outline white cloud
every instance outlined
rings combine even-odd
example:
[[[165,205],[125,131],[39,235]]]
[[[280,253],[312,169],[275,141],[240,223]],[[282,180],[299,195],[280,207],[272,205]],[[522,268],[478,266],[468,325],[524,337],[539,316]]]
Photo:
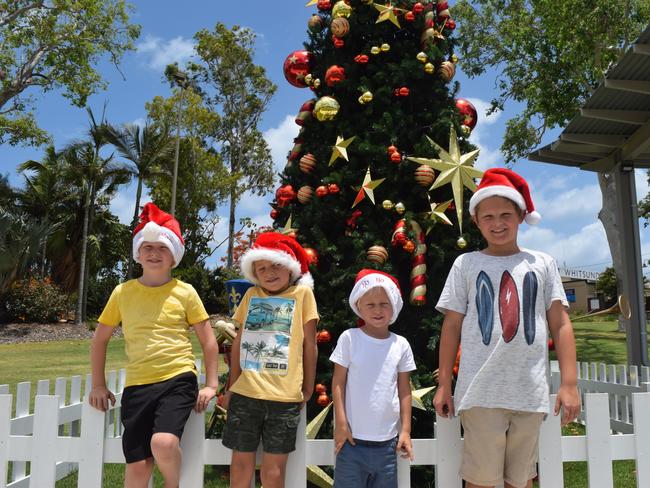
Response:
[[[475,167],[482,170],[492,167],[503,165],[504,157],[499,149],[490,147],[495,140],[494,135],[494,129],[490,127],[500,118],[502,112],[496,112],[487,117],[485,114],[490,105],[489,102],[476,98],[467,99],[474,105],[478,113],[478,123],[471,133],[469,141],[477,147],[480,151],[479,155],[475,164]]]
[[[275,170],[280,173],[285,167],[287,155],[290,150],[293,146],[293,140],[298,134],[300,127],[294,122],[295,116],[287,115],[282,120],[278,126],[270,128],[264,132],[263,136],[270,148]]]
[[[193,40],[186,39],[181,36],[165,41],[166,40],[149,35],[147,35],[142,43],[137,44],[137,52],[141,55],[148,57],[147,66],[156,70],[162,70],[168,65],[176,62],[180,64],[191,58],[195,53],[195,45]]]
[[[491,103],[487,101],[477,98],[468,98],[467,100],[471,102],[475,107],[477,111],[478,115],[478,125],[493,125],[502,116],[502,111],[496,111],[487,116],[487,112],[491,107]]]
[[[646,197],[650,191],[650,186],[648,182],[648,174],[647,170],[636,169],[635,172],[635,178],[637,194],[637,199],[640,200]]]
[[[137,182],[133,181],[128,185],[121,187],[112,199],[110,203],[110,209],[113,214],[117,216],[122,224],[130,225],[132,220],[133,216],[137,186]],[[149,201],[149,196],[148,191],[145,186],[142,193],[140,204],[141,205]]]
[[[574,221],[578,218],[586,217],[590,220],[596,219],[602,205],[601,193],[598,185],[586,185],[581,187],[565,188],[560,191],[552,183],[548,186],[544,185],[537,185],[538,190],[535,196],[535,206],[545,220],[564,220]]]

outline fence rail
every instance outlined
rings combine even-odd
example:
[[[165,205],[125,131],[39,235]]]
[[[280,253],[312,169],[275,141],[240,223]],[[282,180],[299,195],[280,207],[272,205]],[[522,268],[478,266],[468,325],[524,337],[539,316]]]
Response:
[[[6,385],[0,386],[0,487],[54,487],[56,480],[78,468],[78,486],[85,488],[101,487],[104,463],[124,463],[120,438],[121,430],[117,407],[105,413],[96,410],[81,401],[82,377],[72,377],[69,396],[67,379],[57,379],[53,395],[49,395],[49,382],[42,381],[37,384],[34,414],[29,413],[30,383],[18,384],[15,405]],[[613,488],[612,460],[632,460],[636,462],[636,484],[638,488],[650,487],[650,404],[650,393],[619,387],[644,388],[642,380],[635,385],[616,384],[612,391],[584,394],[585,401],[583,413],[586,436],[562,436],[559,417],[549,416],[542,424],[539,447],[540,488],[557,488],[563,486],[563,462],[586,461],[590,488]],[[435,425],[435,439],[414,439],[415,462],[400,460],[398,464],[399,488],[410,487],[410,465],[426,465],[435,469],[436,486],[447,488],[462,488],[458,472],[462,442],[459,419],[438,419]],[[205,439],[205,415],[192,413],[186,427],[181,444],[184,451],[180,488],[198,488],[203,486],[205,465],[229,465],[231,452],[222,446],[219,439]],[[306,465],[332,466],[335,460],[332,440],[309,440],[299,435],[296,451],[289,458],[286,487],[306,486]],[[610,415],[614,413],[613,405],[617,406],[618,414],[627,411],[625,427],[631,426],[630,433],[612,434]],[[123,373],[110,372],[107,384],[120,393],[125,380]],[[596,379],[585,378],[581,367],[581,382],[593,389],[599,387]],[[306,429],[304,413],[298,429]],[[25,475],[25,465],[30,462],[30,476]],[[11,463],[11,479],[8,479],[8,464]],[[86,377],[85,392],[90,384]],[[628,383],[631,370],[626,370]],[[594,369],[599,374],[600,366]]]

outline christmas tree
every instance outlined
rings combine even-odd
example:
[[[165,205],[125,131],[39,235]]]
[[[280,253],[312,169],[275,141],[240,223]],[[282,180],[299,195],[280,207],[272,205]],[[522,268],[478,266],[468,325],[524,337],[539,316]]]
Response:
[[[472,166],[477,154],[465,139],[476,123],[476,111],[466,100],[455,98],[459,87],[453,80],[457,60],[454,55],[453,22],[446,2],[403,0],[389,5],[365,0],[312,0],[306,5],[318,8],[308,21],[309,42],[287,57],[283,68],[288,82],[309,92],[295,119],[301,128],[287,162],[271,213],[277,228],[296,237],[311,253],[316,296],[321,317],[316,397],[309,410],[310,418],[329,403],[328,393],[332,370],[328,358],[341,332],[356,325],[356,317],[347,304],[356,273],[363,268],[375,268],[395,275],[400,280],[405,306],[392,330],[409,339],[419,369],[411,375],[414,390],[434,386],[433,371],[437,368],[436,347],[442,318],[433,308],[452,262],[466,247],[475,248],[481,241],[469,231],[466,192],[474,189],[474,179],[482,174]],[[414,411],[412,438],[433,437],[433,418],[429,397],[425,399],[428,411]],[[432,475],[430,469],[413,476],[414,483]]]

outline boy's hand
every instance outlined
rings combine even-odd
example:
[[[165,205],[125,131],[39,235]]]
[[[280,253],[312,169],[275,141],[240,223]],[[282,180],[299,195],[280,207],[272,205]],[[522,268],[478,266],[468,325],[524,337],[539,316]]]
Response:
[[[196,402],[194,409],[195,412],[200,413],[206,410],[210,401],[216,396],[217,387],[206,386],[199,390]]]
[[[303,399],[301,405],[301,410],[305,405],[311,398],[313,394],[313,389],[303,389],[302,391]]]
[[[561,407],[563,412],[562,414],[561,423],[562,427],[573,421],[580,414],[581,403],[580,396],[577,387],[571,386],[561,385],[558,391],[554,411],[554,415],[558,415],[560,412]]]
[[[346,441],[354,446],[355,444],[352,434],[347,423],[347,422],[339,424],[337,423],[334,430],[334,437],[335,455],[337,455],[344,445]]]
[[[455,416],[453,398],[451,394],[451,386],[439,385],[437,389],[432,402],[438,416],[446,418]]]
[[[413,449],[411,438],[409,433],[405,432],[401,432],[399,436],[396,451],[398,455],[405,459],[414,460]]]
[[[95,408],[103,412],[107,411],[109,407],[109,400],[112,406],[114,406],[116,401],[114,394],[104,386],[99,386],[97,387],[93,387],[88,397],[90,405]]]

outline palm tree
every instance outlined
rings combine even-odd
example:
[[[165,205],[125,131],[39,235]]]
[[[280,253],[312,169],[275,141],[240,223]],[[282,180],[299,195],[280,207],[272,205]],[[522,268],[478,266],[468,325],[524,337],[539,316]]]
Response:
[[[253,347],[252,351],[255,357],[259,360],[260,356],[266,351],[267,345],[264,341],[258,341]]]
[[[107,144],[106,131],[107,125],[102,118],[101,122],[97,122],[91,110],[87,109],[90,119],[90,126],[88,132],[88,139],[72,143],[65,150],[67,161],[73,174],[72,176],[78,180],[84,196],[84,212],[82,230],[76,322],[79,326],[85,321],[85,308],[87,289],[87,269],[86,262],[88,237],[91,230],[95,204],[99,195],[106,194],[113,194],[117,187],[129,181],[130,175],[126,166],[115,162],[112,154],[107,157],[100,156],[101,148]]]
[[[133,218],[131,224],[131,232],[136,228],[140,211],[140,204],[143,187],[143,181],[160,173],[159,167],[170,162],[173,152],[173,145],[166,127],[162,126],[146,124],[142,127],[137,124],[125,124],[119,128],[107,124],[106,138],[107,142],[115,147],[120,156],[132,162],[133,166],[130,170],[131,174],[138,179]],[[131,279],[133,268],[133,258],[131,249],[127,266],[127,277]]]
[[[251,350],[253,349],[253,345],[250,343],[246,341],[245,341],[241,343],[241,348],[246,351],[245,359],[244,364],[246,364],[248,355]]]

